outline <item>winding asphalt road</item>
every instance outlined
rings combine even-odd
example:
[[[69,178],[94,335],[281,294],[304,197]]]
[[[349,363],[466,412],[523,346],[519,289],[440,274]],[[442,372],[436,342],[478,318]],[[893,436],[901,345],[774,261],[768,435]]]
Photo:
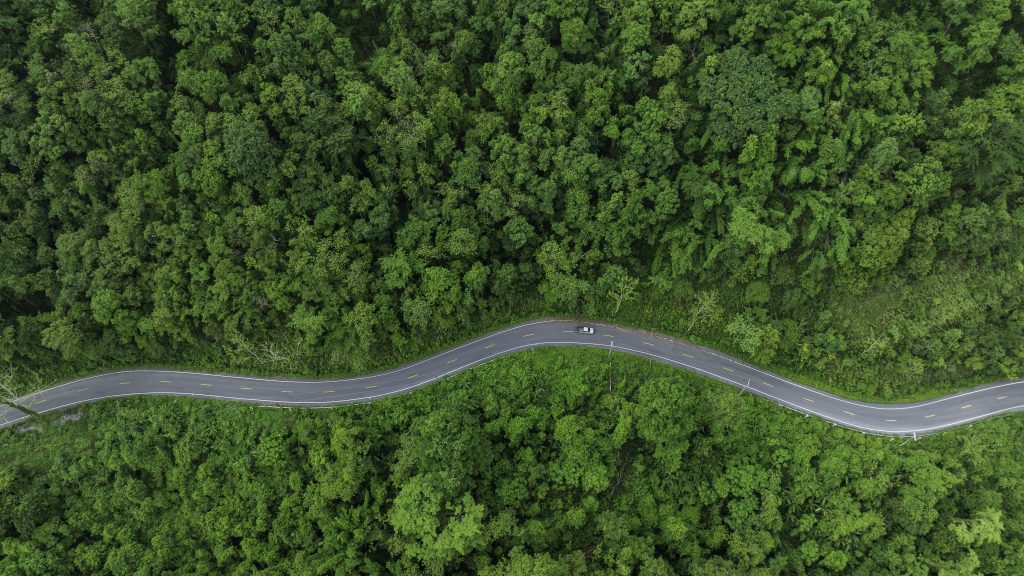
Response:
[[[755,367],[714,350],[653,333],[604,324],[560,319],[539,319],[500,330],[399,368],[363,376],[332,380],[278,379],[158,369],[140,369],[103,373],[63,383],[17,399],[15,403],[40,414],[102,399],[145,395],[180,396],[237,401],[280,406],[319,407],[366,402],[412,390],[503,355],[541,346],[585,346],[645,357],[729,384],[747,393],[760,396],[801,413],[823,419],[843,427],[879,435],[918,437],[1005,413],[1024,411],[1024,380],[992,384],[927,401],[901,404],[884,404],[850,400],[803,385]],[[0,428],[27,420],[30,416],[17,408],[0,405]],[[583,323],[596,329],[593,335],[579,334],[574,329]]]

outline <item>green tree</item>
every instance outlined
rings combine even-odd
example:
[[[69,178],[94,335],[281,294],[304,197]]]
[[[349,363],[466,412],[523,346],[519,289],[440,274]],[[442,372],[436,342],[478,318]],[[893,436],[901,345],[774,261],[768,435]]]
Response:
[[[623,303],[635,299],[637,295],[638,280],[629,276],[626,270],[620,266],[616,265],[611,265],[606,267],[604,274],[598,279],[598,285],[605,294],[615,302],[615,307],[612,314],[617,315]]]
[[[751,315],[744,313],[735,316],[725,327],[725,332],[731,336],[738,347],[746,354],[761,363],[770,363],[775,357],[780,338],[780,332],[771,325],[756,321]]]

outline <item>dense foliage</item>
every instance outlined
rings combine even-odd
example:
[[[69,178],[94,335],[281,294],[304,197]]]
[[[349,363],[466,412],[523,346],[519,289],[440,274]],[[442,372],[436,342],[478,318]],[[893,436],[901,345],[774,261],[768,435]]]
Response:
[[[40,432],[0,431],[0,462],[19,462],[0,471],[0,573],[49,576],[80,574],[463,574],[537,576],[596,574],[792,575],[811,574],[914,575],[1024,574],[1024,476],[1023,419],[1002,418],[915,442],[865,436],[797,415],[769,402],[647,361],[587,350],[550,349],[507,357],[412,394],[372,404],[319,411],[279,410],[201,401],[137,399],[86,406],[84,420]]]
[[[49,366],[72,372],[128,362],[183,361],[279,371],[349,371],[411,355],[506,317],[548,311],[624,317],[720,344],[752,360],[814,374],[842,375],[849,391],[881,395],[916,393],[938,384],[1024,373],[1024,2],[1017,0],[914,1],[524,1],[4,0],[0,6],[0,353],[8,380]],[[93,405],[82,423],[0,434],[0,574],[626,573],[763,574],[1019,574],[1024,572],[1024,495],[1020,419],[1003,419],[909,445],[843,431],[667,369],[591,352],[558,350],[506,359],[410,396],[368,406],[306,412],[148,399]]]
[[[484,319],[548,311],[610,315],[638,295],[678,314],[677,332],[719,343],[758,361],[810,372],[845,374],[878,395],[913,393],[933,384],[1024,373],[1024,4],[1017,0],[913,1],[551,1],[365,0],[357,5],[319,0],[5,0],[0,9],[0,361],[32,369],[59,364],[77,370],[198,354],[214,361],[226,351],[292,359],[306,371],[348,371],[420,350],[424,341],[460,337]],[[711,300],[713,315],[695,316],[699,304]]]

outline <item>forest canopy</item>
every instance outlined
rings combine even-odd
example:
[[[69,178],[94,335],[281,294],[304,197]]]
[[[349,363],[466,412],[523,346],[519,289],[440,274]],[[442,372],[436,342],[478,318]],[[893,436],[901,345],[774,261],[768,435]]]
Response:
[[[38,433],[0,432],[0,459],[0,573],[30,576],[173,574],[301,575],[474,574],[485,576],[673,575],[718,576],[869,575],[876,576],[1017,576],[1024,570],[1024,418],[1006,417],[915,441],[868,436],[797,415],[767,401],[659,364],[593,350],[545,349],[503,358],[411,394],[363,405],[324,410],[285,410],[189,399],[135,398],[86,405],[84,419]]]
[[[29,370],[58,364],[77,370],[195,356],[216,362],[228,348],[275,346],[310,371],[355,370],[419,350],[424,340],[453,339],[494,319],[545,312],[610,316],[639,295],[676,320],[662,328],[709,341],[758,361],[866,382],[862,393],[884,396],[926,390],[932,384],[1024,373],[1024,3],[1008,0],[903,3],[802,1],[554,2],[365,1],[353,6],[323,1],[8,0],[0,8],[0,359]],[[710,288],[719,313],[695,321],[694,311]]]
[[[853,395],[889,398],[1024,374],[1024,1],[626,0],[361,0],[3,0],[0,4],[0,369],[0,382],[45,385],[69,374],[141,364],[309,375],[361,371],[406,359],[513,319],[548,313],[614,319],[708,343],[765,366]],[[592,351],[558,349],[521,353],[381,404],[304,412],[162,398],[112,400],[84,407],[82,420],[62,425],[48,417],[0,434],[0,573],[25,574],[673,574],[1024,574],[1023,420],[1003,417],[915,443],[861,436],[668,368]]]

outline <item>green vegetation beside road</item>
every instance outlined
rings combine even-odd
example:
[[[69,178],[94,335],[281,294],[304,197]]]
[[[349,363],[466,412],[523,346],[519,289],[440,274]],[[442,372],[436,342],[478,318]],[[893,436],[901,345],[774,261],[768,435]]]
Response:
[[[539,3],[491,4],[368,2],[352,10],[324,2],[77,2],[17,0],[0,5],[0,150],[0,361],[46,382],[57,365],[63,374],[153,363],[335,374],[357,372],[419,353],[505,320],[547,312],[635,318],[727,349],[862,397],[901,398],[1024,373],[1024,49],[1021,4],[988,0],[964,4],[829,2],[674,4]]]
[[[7,0],[0,3],[0,382],[27,391],[66,377],[122,366],[159,365],[268,374],[341,375],[394,365],[515,320],[547,314],[603,318],[692,339],[844,395],[876,399],[920,398],[974,383],[1024,375],[1024,5],[1019,0],[821,1],[541,1]],[[119,400],[81,407],[85,419],[26,432],[0,430],[0,574],[670,574],[1024,574],[1024,420],[1011,416],[908,444],[844,431],[676,370],[602,352],[558,349],[511,356],[408,395],[365,406],[299,411],[164,398]]]
[[[412,394],[364,405],[325,410],[284,410],[191,400],[133,399],[82,406],[86,418],[37,434],[0,431],[0,573],[41,575],[165,573],[198,574],[551,574],[895,574],[1019,574],[1024,566],[1024,476],[1020,418],[1000,418],[916,442],[866,436],[795,415],[767,401],[660,365],[594,350],[547,349],[500,359]]]

